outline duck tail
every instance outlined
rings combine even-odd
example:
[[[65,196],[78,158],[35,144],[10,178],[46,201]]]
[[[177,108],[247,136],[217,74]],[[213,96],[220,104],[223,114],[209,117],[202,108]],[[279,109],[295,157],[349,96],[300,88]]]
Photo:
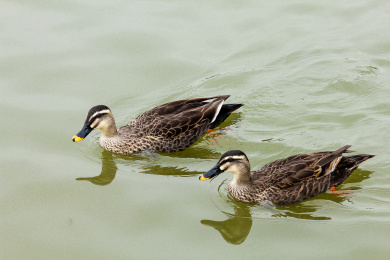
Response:
[[[369,159],[374,157],[376,155],[362,154],[358,154],[360,155],[344,156],[343,156],[339,164],[338,165],[336,170],[332,176],[331,186],[336,186],[336,187],[345,181],[352,173],[352,172],[356,170],[360,164]]]
[[[351,145],[346,145],[333,152],[333,154],[338,154],[347,153],[354,152],[356,151],[350,150],[347,149],[351,147]]]
[[[345,158],[349,160],[349,161],[353,163],[353,165],[348,169],[354,170],[362,163],[367,160],[374,157],[375,155],[364,154],[360,154],[358,155],[346,156]]]
[[[209,129],[212,129],[217,127],[226,120],[229,115],[244,105],[242,104],[223,104],[217,116],[214,121],[210,124]]]

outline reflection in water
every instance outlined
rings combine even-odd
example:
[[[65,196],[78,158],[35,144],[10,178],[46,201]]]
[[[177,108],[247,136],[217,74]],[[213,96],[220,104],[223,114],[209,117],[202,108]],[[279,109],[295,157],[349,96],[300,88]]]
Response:
[[[252,215],[251,210],[254,212],[258,212],[260,208],[271,214],[272,217],[282,217],[287,218],[291,217],[300,219],[313,220],[329,220],[332,218],[328,216],[316,216],[316,211],[322,207],[320,206],[308,205],[304,202],[283,206],[277,206],[276,208],[272,209],[268,207],[262,207],[257,204],[247,204],[236,201],[229,195],[224,194],[221,190],[222,189],[226,190],[227,183],[222,183],[218,189],[220,196],[225,196],[224,201],[234,208],[234,214],[227,213],[221,210],[221,212],[227,215],[229,218],[223,221],[201,220],[201,224],[213,227],[217,230],[228,243],[239,245],[245,241],[249,233],[252,226]],[[330,192],[328,192],[305,201],[310,201],[321,199],[329,200],[339,204],[346,200],[350,200],[350,196],[337,196]],[[352,176],[350,176],[343,184],[354,183],[358,183],[370,177],[371,171],[365,171],[357,169]],[[348,189],[355,190],[361,189],[358,187],[351,187]]]
[[[225,213],[228,217],[228,219],[223,221],[201,220],[201,224],[213,227],[218,231],[219,231],[223,238],[229,243],[237,245],[243,243],[247,237],[251,229],[252,225],[252,217],[250,213],[249,206],[242,203],[234,203],[234,214]]]
[[[291,217],[300,219],[315,220],[331,220],[331,217],[325,216],[315,216],[316,211],[321,207],[317,206],[314,206],[304,205],[300,204],[281,207],[279,208],[281,211],[277,213],[273,214],[273,217],[284,217],[286,218]]]
[[[113,159],[113,154],[104,150],[102,153],[102,169],[100,175],[93,177],[82,177],[75,179],[78,180],[86,180],[96,185],[100,185],[102,186],[110,184],[114,179],[117,171],[117,167]]]
[[[128,155],[119,155],[103,150],[101,155],[102,163],[102,169],[100,175],[92,177],[80,177],[75,180],[86,180],[96,185],[100,185],[102,186],[110,184],[114,180],[118,168],[116,164],[115,160],[121,160],[122,164],[130,164],[138,161],[153,160],[156,162],[151,161],[145,165],[138,163],[138,167],[139,166],[143,168],[142,172],[146,174],[165,175],[186,176],[197,175],[201,172],[193,171],[189,171],[185,168],[181,168],[177,166],[162,166],[155,163],[161,158],[168,157],[172,157],[174,158],[179,157],[176,155],[184,152],[172,153],[165,153],[160,156],[160,154],[154,152],[146,151],[138,154]],[[219,154],[215,154],[215,152],[211,151],[208,148],[199,147],[195,148],[191,148],[187,149],[187,157],[181,155],[179,156],[184,158],[189,158],[194,157],[193,153],[198,154],[202,154],[208,158],[215,158],[219,156]]]

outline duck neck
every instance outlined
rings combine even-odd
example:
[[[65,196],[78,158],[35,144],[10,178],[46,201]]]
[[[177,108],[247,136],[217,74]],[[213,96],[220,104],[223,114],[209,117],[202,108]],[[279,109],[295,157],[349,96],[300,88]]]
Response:
[[[252,181],[250,173],[250,165],[240,165],[239,171],[235,172],[234,175],[232,182],[232,184],[242,186],[247,186],[252,184]]]
[[[107,138],[112,138],[118,135],[118,131],[117,130],[114,118],[110,117],[100,129],[102,133],[102,137]]]

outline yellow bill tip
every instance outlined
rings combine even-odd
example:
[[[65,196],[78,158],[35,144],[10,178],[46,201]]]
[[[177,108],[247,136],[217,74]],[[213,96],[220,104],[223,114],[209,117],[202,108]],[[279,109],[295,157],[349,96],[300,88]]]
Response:
[[[209,178],[205,178],[203,174],[199,177],[199,180],[206,181],[204,180],[209,180]]]
[[[83,138],[79,137],[76,135],[72,137],[73,142],[77,142],[83,140]]]

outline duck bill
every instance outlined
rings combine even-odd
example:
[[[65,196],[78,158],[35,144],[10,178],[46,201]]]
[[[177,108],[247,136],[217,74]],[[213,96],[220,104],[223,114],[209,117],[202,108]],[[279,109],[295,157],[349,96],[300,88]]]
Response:
[[[91,128],[89,124],[85,124],[79,133],[78,133],[74,136],[72,138],[73,142],[77,142],[82,140],[94,129],[92,128]]]
[[[220,165],[218,162],[214,167],[205,173],[200,176],[199,179],[203,181],[208,180],[211,178],[212,178],[218,175],[224,171],[220,169]]]

